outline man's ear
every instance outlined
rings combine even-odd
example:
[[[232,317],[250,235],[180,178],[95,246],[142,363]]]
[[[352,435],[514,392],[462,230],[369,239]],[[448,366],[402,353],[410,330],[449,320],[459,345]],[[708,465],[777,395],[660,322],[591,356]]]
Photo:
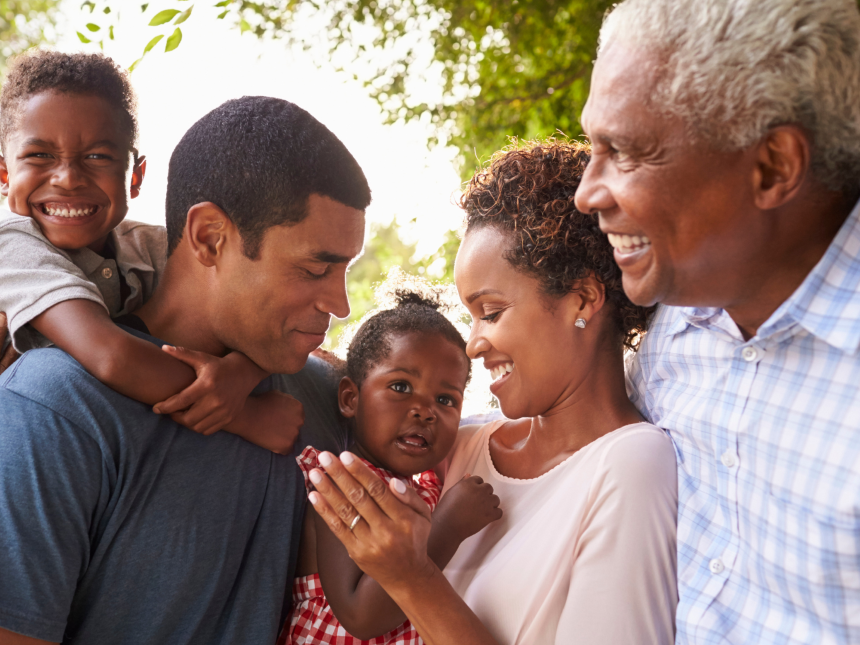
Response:
[[[5,159],[6,158],[0,155],[0,192],[4,197],[8,196],[9,188],[9,175],[8,170]]]
[[[223,253],[227,239],[235,227],[222,209],[212,202],[202,202],[191,207],[188,212],[183,237],[187,239],[191,252],[201,264],[207,267],[213,267]]]
[[[763,210],[770,210],[781,206],[795,197],[808,174],[811,160],[811,151],[809,139],[804,131],[798,125],[783,125],[772,128],[758,145],[756,152],[756,163],[753,188],[757,207]]]
[[[145,156],[140,156],[134,165],[132,172],[130,194],[131,198],[136,198],[140,193],[146,170],[146,160]]]
[[[338,389],[338,403],[341,414],[346,418],[353,418],[357,412],[359,397],[359,386],[350,378],[346,376],[341,379]]]
[[[561,298],[560,307],[564,316],[571,325],[575,324],[576,320],[583,319],[587,324],[604,306],[606,299],[606,288],[596,277],[592,275],[583,279],[577,289]]]

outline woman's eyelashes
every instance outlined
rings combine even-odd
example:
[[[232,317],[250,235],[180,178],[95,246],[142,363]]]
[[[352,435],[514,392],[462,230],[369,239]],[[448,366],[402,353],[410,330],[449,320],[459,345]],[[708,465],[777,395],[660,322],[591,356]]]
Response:
[[[501,310],[486,314],[479,319],[486,322],[494,322],[501,313]]]

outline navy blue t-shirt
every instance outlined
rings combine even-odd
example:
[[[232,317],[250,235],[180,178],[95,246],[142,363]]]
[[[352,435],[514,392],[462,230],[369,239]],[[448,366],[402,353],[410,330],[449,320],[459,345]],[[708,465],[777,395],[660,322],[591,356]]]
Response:
[[[279,629],[285,595],[293,573],[305,495],[294,457],[276,455],[224,431],[204,437],[152,412],[149,407],[118,394],[89,375],[74,359],[56,348],[28,351],[0,377],[0,627],[38,639],[82,643],[273,643]],[[271,377],[269,384],[302,400],[307,418],[297,450],[309,443],[332,451],[343,447],[343,428],[336,411],[336,382],[327,365],[313,358],[299,375]]]

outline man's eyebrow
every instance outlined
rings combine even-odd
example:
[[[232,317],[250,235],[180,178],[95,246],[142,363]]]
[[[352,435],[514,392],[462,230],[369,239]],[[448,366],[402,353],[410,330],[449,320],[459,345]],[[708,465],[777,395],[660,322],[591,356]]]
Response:
[[[501,295],[503,292],[493,289],[482,289],[475,292],[466,298],[467,303],[470,304],[475,300],[480,297],[486,295]]]
[[[349,256],[346,256],[327,251],[320,251],[312,255],[313,260],[320,262],[332,264],[349,263],[353,258]]]

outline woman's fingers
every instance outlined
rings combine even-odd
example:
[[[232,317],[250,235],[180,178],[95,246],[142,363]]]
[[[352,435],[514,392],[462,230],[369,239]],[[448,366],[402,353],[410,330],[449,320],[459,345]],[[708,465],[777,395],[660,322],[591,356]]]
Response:
[[[398,480],[392,479],[389,483],[389,487],[394,496],[413,510],[423,516],[430,522],[431,513],[428,505],[418,494],[413,488],[407,486]],[[396,515],[396,511],[391,512]]]
[[[386,515],[380,509],[376,500],[391,496],[385,483],[365,465],[348,453],[343,453],[343,456],[350,455],[341,461],[326,451],[319,455],[320,462],[334,484],[317,488],[345,523],[349,526],[356,511],[371,525],[378,524],[386,520]],[[352,459],[349,472],[346,468],[344,462]],[[339,495],[326,494],[337,487]]]
[[[340,518],[328,502],[325,496],[318,491],[314,491],[309,494],[309,500],[312,504],[315,510],[326,523],[334,534],[346,547],[351,555],[356,538]]]

